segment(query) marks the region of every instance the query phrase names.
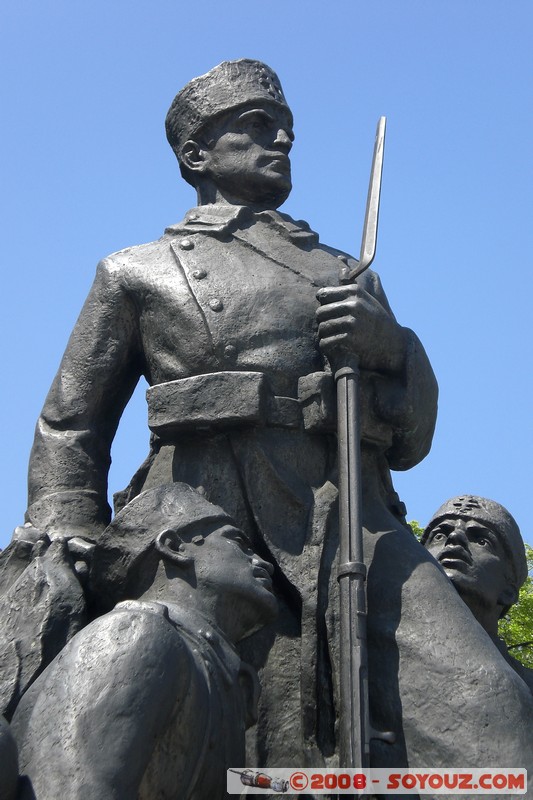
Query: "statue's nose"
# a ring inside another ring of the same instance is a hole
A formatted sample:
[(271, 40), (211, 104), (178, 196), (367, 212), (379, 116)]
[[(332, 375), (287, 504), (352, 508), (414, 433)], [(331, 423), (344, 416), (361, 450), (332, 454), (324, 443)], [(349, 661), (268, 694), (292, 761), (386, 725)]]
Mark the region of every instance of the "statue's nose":
[(448, 535), (447, 540), (447, 544), (456, 544), (464, 547), (468, 549), (468, 538), (465, 531), (462, 527), (455, 527)]
[(272, 577), (274, 573), (274, 569), (273, 565), (269, 562), (262, 559), (258, 557), (253, 557), (252, 561), (253, 564), (265, 569)]
[(275, 142), (276, 145), (281, 145), (285, 148), (287, 153), (291, 150), (292, 146), (292, 141), (289, 135), (285, 129), (281, 128), (277, 132)]

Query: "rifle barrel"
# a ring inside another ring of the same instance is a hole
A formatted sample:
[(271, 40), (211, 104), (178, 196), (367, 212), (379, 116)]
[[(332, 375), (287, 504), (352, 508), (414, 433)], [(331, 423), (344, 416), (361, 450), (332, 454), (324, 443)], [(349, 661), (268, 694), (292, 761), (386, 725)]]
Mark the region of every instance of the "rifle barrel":
[[(340, 733), (339, 749), (340, 766), (350, 768), (369, 768), (370, 729), (369, 714), (366, 627), (366, 569), (363, 559), (363, 542), (361, 468), (361, 425), (359, 403), (359, 367), (357, 355), (353, 354), (335, 373), (337, 392), (339, 487), (339, 566), (338, 572), (340, 603)], [(373, 261), (376, 249), (386, 119), (381, 116), (377, 127), (364, 223), (359, 265), (344, 278), (344, 282), (353, 282)]]

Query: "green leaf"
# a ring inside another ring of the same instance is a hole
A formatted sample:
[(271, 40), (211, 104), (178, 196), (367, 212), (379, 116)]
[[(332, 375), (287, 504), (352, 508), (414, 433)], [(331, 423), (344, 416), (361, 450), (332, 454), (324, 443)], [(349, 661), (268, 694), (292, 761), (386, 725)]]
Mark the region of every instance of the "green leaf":
[(408, 524), (416, 538), (420, 541), (421, 537), (423, 533), (424, 529), (419, 523), (419, 522), (415, 520), (411, 520)]
[(533, 579), (531, 575), (533, 568), (533, 546), (525, 544), (528, 569), (528, 576), (523, 586), (521, 587), (517, 604), (512, 607), (507, 615), (499, 622), (499, 635), (505, 642), (510, 650), (511, 655), (526, 666), (533, 669)]

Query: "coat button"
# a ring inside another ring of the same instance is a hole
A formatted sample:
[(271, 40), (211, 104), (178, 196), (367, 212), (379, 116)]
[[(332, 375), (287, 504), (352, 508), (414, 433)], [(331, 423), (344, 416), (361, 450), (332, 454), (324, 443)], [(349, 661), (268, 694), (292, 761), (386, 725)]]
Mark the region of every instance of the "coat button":
[(209, 306), (213, 311), (218, 312), (222, 310), (223, 308), (223, 301), (218, 298), (214, 298), (210, 300), (209, 301)]
[(229, 344), (225, 346), (224, 351), (224, 355), (227, 360), (232, 361), (236, 359), (237, 353), (237, 348), (233, 345)]
[(189, 250), (193, 249), (194, 245), (193, 241), (188, 238), (184, 238), (180, 240), (179, 245), (181, 249), (185, 250)]
[(205, 278), (207, 274), (206, 270), (202, 269), (197, 269), (199, 270), (194, 270), (192, 273), (192, 277), (197, 280), (201, 280)]

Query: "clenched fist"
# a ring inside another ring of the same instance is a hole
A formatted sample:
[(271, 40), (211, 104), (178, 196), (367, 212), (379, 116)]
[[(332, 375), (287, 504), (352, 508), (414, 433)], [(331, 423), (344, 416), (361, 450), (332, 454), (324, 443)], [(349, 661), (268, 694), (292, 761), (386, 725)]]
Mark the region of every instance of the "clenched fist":
[(320, 305), (317, 311), (319, 346), (332, 365), (334, 372), (356, 355), (362, 369), (398, 373), (403, 370), (406, 352), (406, 335), (403, 329), (377, 299), (356, 284), (344, 286), (323, 288), (316, 293)]

